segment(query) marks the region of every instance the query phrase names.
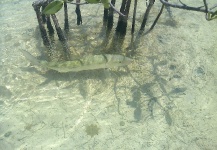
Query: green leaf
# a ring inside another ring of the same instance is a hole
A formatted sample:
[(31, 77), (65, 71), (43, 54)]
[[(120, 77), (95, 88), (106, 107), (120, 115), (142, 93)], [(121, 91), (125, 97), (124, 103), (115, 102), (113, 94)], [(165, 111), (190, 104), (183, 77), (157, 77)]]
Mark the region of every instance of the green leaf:
[(55, 1), (54, 1), (48, 4), (42, 12), (42, 13), (47, 15), (54, 14), (59, 11), (62, 7), (64, 2), (63, 0), (57, 0)]
[(108, 0), (101, 0), (101, 1), (103, 4), (105, 9), (107, 9), (111, 6), (110, 5)]
[(91, 4), (98, 3), (101, 1), (99, 0), (84, 0), (87, 2)]

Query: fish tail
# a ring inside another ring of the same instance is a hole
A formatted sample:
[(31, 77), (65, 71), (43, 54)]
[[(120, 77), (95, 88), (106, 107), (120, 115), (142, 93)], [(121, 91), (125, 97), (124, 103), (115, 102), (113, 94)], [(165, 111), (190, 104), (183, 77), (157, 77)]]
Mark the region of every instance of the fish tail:
[(32, 55), (28, 52), (25, 50), (20, 49), (20, 50), (26, 58), (27, 59), (32, 63), (35, 65), (41, 66), (40, 60), (39, 60)]

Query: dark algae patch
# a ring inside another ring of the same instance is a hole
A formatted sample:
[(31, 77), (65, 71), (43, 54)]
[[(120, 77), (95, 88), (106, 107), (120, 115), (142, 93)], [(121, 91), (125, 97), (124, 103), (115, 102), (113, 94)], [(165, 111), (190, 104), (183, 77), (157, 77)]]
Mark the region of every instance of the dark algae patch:
[(92, 137), (96, 135), (98, 135), (99, 131), (100, 128), (95, 124), (90, 124), (92, 125), (86, 125), (85, 129), (85, 133), (86, 131), (87, 135), (90, 135)]

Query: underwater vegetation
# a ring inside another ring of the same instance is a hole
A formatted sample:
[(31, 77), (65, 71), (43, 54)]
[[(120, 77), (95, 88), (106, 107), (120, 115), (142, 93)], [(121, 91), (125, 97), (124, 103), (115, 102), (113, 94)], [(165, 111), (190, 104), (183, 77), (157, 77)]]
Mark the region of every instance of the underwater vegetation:
[[(133, 4), (130, 0), (126, 1), (122, 1), (120, 9), (114, 7), (117, 0), (89, 0), (79, 1), (73, 2), (73, 0), (57, 0), (53, 1), (43, 0), (36, 0), (32, 5), (36, 13), (38, 21), (42, 39), (45, 46), (48, 50), (44, 53), (49, 58), (52, 54), (52, 41), (54, 34), (54, 29), (55, 27), (59, 40), (62, 44), (64, 59), (67, 60), (72, 60), (69, 46), (67, 37), (69, 33), (69, 28), (68, 9), (67, 5), (72, 4), (76, 6), (75, 11), (77, 18), (77, 25), (82, 25), (82, 18), (81, 9), (82, 5), (94, 4), (101, 3), (104, 9), (103, 14), (103, 23), (102, 30), (106, 31), (105, 34), (105, 44), (107, 44), (109, 38), (113, 27), (115, 23), (114, 20), (114, 13), (117, 12), (119, 16), (115, 32), (115, 37), (113, 41), (118, 41), (119, 44), (122, 45), (127, 32), (128, 20), (131, 20), (128, 18), (130, 11), (130, 7), (134, 6), (133, 9), (132, 17), (131, 35), (132, 37), (130, 47), (131, 51), (133, 51), (138, 42), (141, 35), (145, 35), (149, 33), (153, 30), (159, 19), (164, 9), (166, 9), (170, 16), (171, 20), (174, 20), (170, 8), (173, 8), (201, 12), (206, 14), (206, 18), (208, 21), (213, 20), (217, 18), (217, 10), (216, 10), (217, 5), (211, 6), (204, 0), (203, 1), (203, 7), (199, 6), (190, 6), (180, 1), (176, 3), (170, 2), (164, 0), (160, 0), (161, 6), (160, 10), (149, 29), (145, 29), (147, 25), (148, 20), (152, 12), (151, 10), (156, 2), (155, 0), (146, 1), (146, 6), (143, 7), (147, 9), (145, 9), (142, 21), (138, 32), (134, 40), (135, 22), (137, 13), (137, 7), (140, 1), (135, 0)], [(57, 18), (56, 13), (63, 8), (64, 10), (64, 32), (59, 25), (59, 22)], [(167, 24), (171, 26), (176, 26), (176, 22), (172, 21), (166, 21), (166, 25)], [(129, 55), (133, 54), (133, 52), (128, 52), (125, 54)], [(53, 19), (54, 28), (51, 22)], [(47, 30), (45, 26), (45, 25), (47, 25)], [(115, 51), (116, 53), (119, 51)]]
[(87, 125), (86, 124), (85, 129), (86, 134), (91, 136), (91, 138), (94, 136), (99, 134), (99, 132), (100, 128), (95, 124), (89, 124), (91, 125)]

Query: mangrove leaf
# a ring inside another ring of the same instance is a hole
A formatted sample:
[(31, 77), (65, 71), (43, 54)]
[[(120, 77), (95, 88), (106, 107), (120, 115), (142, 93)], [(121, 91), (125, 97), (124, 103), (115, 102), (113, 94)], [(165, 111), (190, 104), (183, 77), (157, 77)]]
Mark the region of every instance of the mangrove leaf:
[(101, 0), (101, 3), (103, 3), (105, 9), (107, 9), (111, 6), (110, 5), (108, 0)]
[(60, 10), (62, 8), (64, 1), (59, 0), (55, 0), (57, 1), (54, 1), (48, 4), (42, 12), (42, 13), (47, 15), (54, 14)]
[(100, 0), (84, 0), (87, 2), (91, 4), (100, 3)]

